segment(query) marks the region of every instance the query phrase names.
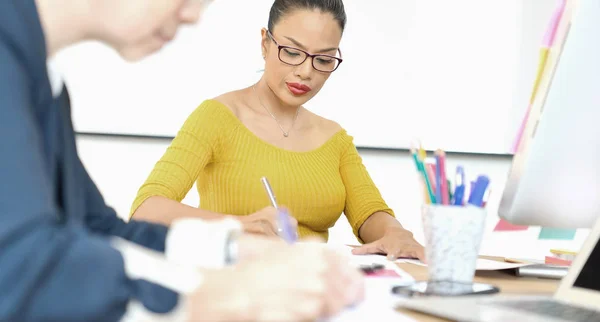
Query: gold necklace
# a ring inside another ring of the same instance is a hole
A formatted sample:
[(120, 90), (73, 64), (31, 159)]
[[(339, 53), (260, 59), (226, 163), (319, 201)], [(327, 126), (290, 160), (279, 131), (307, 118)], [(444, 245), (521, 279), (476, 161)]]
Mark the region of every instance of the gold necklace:
[(296, 113), (289, 130), (286, 132), (277, 119), (273, 113), (265, 106), (257, 93), (255, 89), (255, 83), (252, 88), (254, 93), (259, 101), (261, 105), (275, 121), (281, 130), (283, 134), (283, 136), (287, 138), (289, 135), (289, 133), (293, 127), (298, 116), (300, 108), (300, 105), (297, 109)]

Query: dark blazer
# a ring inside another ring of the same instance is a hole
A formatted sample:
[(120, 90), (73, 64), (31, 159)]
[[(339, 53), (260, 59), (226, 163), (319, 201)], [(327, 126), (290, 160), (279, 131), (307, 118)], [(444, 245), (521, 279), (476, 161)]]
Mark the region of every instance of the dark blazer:
[(47, 51), (43, 32), (34, 0), (0, 0), (0, 321), (113, 321), (121, 318), (129, 301), (135, 299), (142, 302), (152, 312), (169, 312), (177, 304), (177, 293), (143, 280), (133, 280), (125, 274), (123, 256), (109, 244), (107, 236), (118, 236), (159, 251), (164, 251), (167, 228), (163, 226), (133, 221), (126, 223), (117, 217), (113, 209), (107, 207), (99, 191), (84, 168), (77, 154), (67, 91), (64, 87), (60, 97), (53, 98), (47, 70)]

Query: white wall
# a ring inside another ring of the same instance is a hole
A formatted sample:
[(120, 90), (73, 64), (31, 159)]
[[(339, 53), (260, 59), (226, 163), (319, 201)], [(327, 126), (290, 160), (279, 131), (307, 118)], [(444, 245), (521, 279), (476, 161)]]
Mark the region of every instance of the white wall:
[[(156, 139), (135, 139), (79, 136), (78, 141), (81, 156), (92, 176), (96, 180), (108, 203), (115, 207), (121, 216), (126, 217), (137, 190), (170, 142)], [(451, 170), (458, 164), (464, 165), (469, 176), (485, 173), (491, 178), (493, 191), (487, 207), (489, 211), (482, 253), (520, 257), (543, 257), (551, 247), (577, 247), (587, 235), (587, 230), (579, 231), (575, 242), (537, 241), (538, 228), (530, 228), (527, 232), (492, 233), (493, 229), (498, 220), (497, 209), (511, 161), (509, 157), (461, 154), (449, 156), (448, 166)], [(387, 202), (396, 212), (400, 221), (409, 229), (413, 231), (419, 241), (423, 241), (420, 220), (420, 208), (422, 196), (413, 164), (406, 152), (360, 150), (366, 165)], [(556, 5), (556, 0), (528, 0), (519, 3), (523, 6), (517, 8), (518, 14), (517, 40), (520, 54), (514, 68), (519, 70), (519, 78), (515, 83), (514, 98), (516, 105), (506, 107), (514, 117), (509, 123), (513, 124), (508, 131), (511, 140), (521, 120), (531, 88), (537, 64), (539, 46), (549, 18)], [(330, 233), (330, 243), (357, 243), (347, 222), (343, 216)], [(90, 118), (94, 126), (115, 125), (114, 118), (106, 122), (101, 122), (101, 115), (109, 115), (103, 106), (96, 108), (86, 104), (84, 109), (74, 108), (74, 114)], [(132, 110), (118, 110), (120, 118), (126, 129), (131, 130), (132, 123), (126, 121)], [(198, 197), (194, 188), (183, 202), (197, 207)], [(416, 20), (417, 15), (411, 16), (413, 9), (407, 1), (405, 10), (391, 10), (392, 14), (405, 13)], [(414, 107), (408, 121), (413, 122), (416, 117)], [(425, 139), (426, 146), (441, 147)], [(487, 119), (498, 121), (491, 115), (486, 115)], [(463, 0), (462, 5), (476, 2)], [(343, 119), (333, 118), (347, 126)], [(166, 124), (164, 118), (160, 118), (160, 125)], [(424, 37), (423, 41), (431, 41), (432, 37)], [(95, 129), (76, 127), (82, 131)], [(456, 111), (445, 106), (443, 110)], [(448, 120), (438, 114), (438, 119)], [(157, 122), (151, 122), (154, 130)], [(398, 1), (394, 1), (393, 5), (400, 5)], [(128, 93), (133, 89), (126, 86)], [(420, 3), (413, 0), (412, 4)]]
[[(97, 183), (107, 202), (124, 218), (128, 216), (130, 206), (135, 197), (137, 190), (170, 142), (163, 140), (78, 136), (78, 145), (81, 157), (92, 177)], [(469, 177), (485, 173), (492, 179), (492, 194), (488, 204), (489, 212), (484, 240), (482, 246), (482, 253), (518, 257), (543, 257), (551, 247), (577, 247), (587, 235), (587, 230), (579, 231), (575, 242), (537, 241), (538, 228), (530, 228), (527, 232), (492, 233), (493, 229), (498, 220), (496, 212), (511, 161), (509, 157), (477, 155), (450, 155), (447, 162), (450, 170), (458, 164), (463, 164)], [(370, 173), (389, 205), (396, 211), (398, 218), (405, 227), (413, 231), (418, 240), (423, 242), (422, 229), (420, 221), (420, 208), (422, 197), (413, 163), (406, 152), (391, 151), (366, 151), (362, 150), (361, 154)], [(330, 242), (355, 244), (356, 240), (346, 219), (342, 216), (330, 233)], [(194, 187), (183, 202), (193, 206), (198, 206), (198, 197)]]
[[(509, 151), (526, 107), (536, 69), (540, 42), (557, 0), (428, 0), (345, 0), (348, 20), (341, 46), (344, 62), (316, 97), (306, 104), (312, 111), (343, 124), (360, 146), (408, 148), (412, 138), (418, 137), (429, 145), (450, 151), (504, 153)], [(264, 64), (259, 51), (260, 28), (264, 26), (272, 0), (219, 0), (210, 5), (200, 24), (183, 29), (173, 42), (161, 51), (142, 61), (131, 64), (125, 62), (111, 49), (98, 43), (83, 43), (64, 50), (55, 57), (56, 68), (63, 74), (70, 89), (75, 127), (84, 132), (174, 136), (185, 119), (202, 100), (252, 84), (261, 75), (256, 73)], [(100, 88), (111, 95), (97, 95)], [(231, 21), (241, 24), (244, 28), (236, 27)]]

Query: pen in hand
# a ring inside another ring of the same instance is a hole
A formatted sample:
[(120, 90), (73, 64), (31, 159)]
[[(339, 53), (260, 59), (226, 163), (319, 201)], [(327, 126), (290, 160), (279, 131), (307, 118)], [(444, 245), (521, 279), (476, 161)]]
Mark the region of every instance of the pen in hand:
[(270, 200), (273, 207), (277, 210), (278, 216), (278, 233), (280, 237), (281, 237), (289, 243), (294, 243), (297, 239), (297, 235), (295, 231), (293, 231), (292, 226), (289, 219), (289, 215), (286, 209), (280, 209), (277, 204), (275, 196), (268, 180), (266, 177), (262, 177), (261, 180)]

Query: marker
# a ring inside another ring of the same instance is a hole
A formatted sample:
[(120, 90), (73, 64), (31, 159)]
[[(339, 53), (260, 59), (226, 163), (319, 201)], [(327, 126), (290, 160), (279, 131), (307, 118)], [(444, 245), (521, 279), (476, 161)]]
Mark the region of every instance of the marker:
[(280, 209), (277, 204), (276, 199), (268, 180), (266, 177), (262, 177), (261, 180), (270, 200), (273, 207), (277, 210), (278, 214), (278, 219), (279, 225), (278, 233), (280, 237), (281, 237), (289, 243), (294, 243), (297, 239), (297, 234), (292, 230), (289, 218), (289, 214), (286, 209)]
[(477, 179), (474, 186), (473, 190), (470, 195), (468, 201), (469, 204), (474, 205), (478, 207), (482, 207), (483, 205), (485, 194), (490, 182), (489, 178), (483, 175), (479, 175)]
[(465, 189), (465, 182), (464, 168), (461, 166), (457, 166), (456, 173), (455, 185), (454, 200), (453, 205), (457, 205), (462, 206), (464, 201), (463, 201)]

